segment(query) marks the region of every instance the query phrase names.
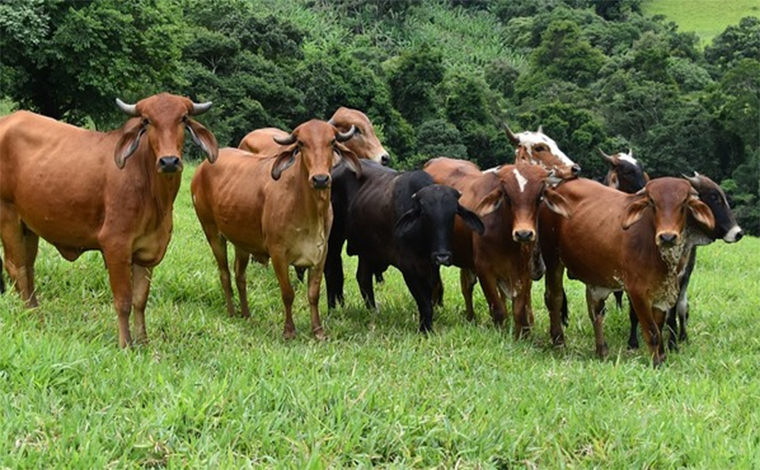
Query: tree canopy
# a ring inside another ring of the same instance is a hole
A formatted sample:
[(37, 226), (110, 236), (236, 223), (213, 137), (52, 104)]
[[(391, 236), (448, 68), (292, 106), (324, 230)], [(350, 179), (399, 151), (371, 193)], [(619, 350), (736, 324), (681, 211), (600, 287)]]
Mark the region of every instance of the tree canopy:
[(728, 28), (701, 51), (696, 35), (679, 31), (675, 24), (642, 15), (639, 0), (401, 0), (221, 0), (209, 3), (190, 0), (5, 0), (0, 7), (0, 96), (22, 107), (77, 124), (89, 122), (102, 129), (124, 121), (113, 105), (115, 97), (131, 102), (155, 92), (169, 91), (216, 104), (203, 119), (222, 144), (235, 146), (249, 130), (270, 126), (290, 129), (312, 117), (327, 119), (340, 105), (362, 109), (371, 117), (398, 167), (413, 168), (432, 157), (443, 155), (472, 160), (484, 167), (510, 161), (513, 152), (501, 125), (506, 122), (515, 131), (542, 127), (590, 178), (601, 176), (605, 170), (596, 148), (610, 153), (632, 148), (653, 177), (699, 171), (722, 183), (736, 203), (741, 225), (753, 233), (760, 234), (760, 59), (760, 18), (748, 17)]

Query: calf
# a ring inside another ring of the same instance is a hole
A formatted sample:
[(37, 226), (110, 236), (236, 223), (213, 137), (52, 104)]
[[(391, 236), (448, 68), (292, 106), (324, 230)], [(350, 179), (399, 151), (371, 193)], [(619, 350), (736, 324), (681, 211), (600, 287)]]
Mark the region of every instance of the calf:
[(340, 167), (333, 172), (336, 196), (333, 200), (336, 214), (336, 228), (331, 235), (326, 274), (328, 305), (333, 306), (342, 299), (343, 278), (341, 257), (343, 242), (348, 240), (347, 253), (359, 257), (357, 280), (367, 307), (376, 308), (372, 279), (392, 265), (400, 270), (408, 287), (418, 306), (420, 332), (432, 331), (433, 289), (440, 284), (439, 266), (452, 264), (451, 239), (456, 214), (472, 230), (483, 234), (484, 227), (478, 216), (458, 203), (459, 193), (453, 188), (435, 184), (430, 176), (422, 171), (398, 172), (367, 161), (362, 161), (362, 176), (358, 181)]
[(342, 133), (328, 122), (312, 120), (299, 126), (286, 138), (275, 138), (280, 150), (277, 155), (267, 158), (236, 149), (223, 149), (215, 165), (200, 164), (190, 185), (195, 209), (218, 265), (228, 313), (234, 315), (226, 246), (228, 239), (235, 247), (235, 275), (243, 317), (249, 317), (245, 271), (250, 258), (264, 264), (271, 258), (285, 310), (284, 338), (293, 338), (296, 332), (292, 317), (293, 290), (288, 274), (288, 265), (309, 269), (308, 292), (313, 333), (321, 339), (324, 335), (318, 309), (320, 287), (333, 217), (331, 205), (332, 167), (342, 158), (352, 172), (360, 172), (357, 157), (341, 143), (353, 137), (353, 131)]
[(563, 299), (563, 274), (566, 266), (569, 277), (585, 282), (588, 312), (594, 326), (597, 354), (602, 357), (607, 355), (608, 349), (603, 333), (604, 307), (603, 300), (614, 290), (625, 289), (634, 307), (655, 366), (660, 365), (665, 357), (661, 333), (667, 309), (675, 304), (678, 293), (678, 274), (683, 267), (684, 233), (687, 223), (687, 213), (708, 230), (712, 230), (715, 223), (711, 210), (697, 197), (696, 192), (686, 180), (673, 178), (661, 178), (650, 181), (640, 193), (629, 195), (586, 179), (569, 181), (558, 187), (556, 192), (567, 200), (571, 217), (563, 217), (545, 208), (541, 209), (539, 219), (541, 249), (546, 265), (546, 288), (545, 299), (551, 322), (550, 335), (555, 345), (565, 344), (560, 315)]
[(454, 225), (453, 264), (461, 268), (460, 275), (461, 287), (465, 302), (468, 321), (474, 319), (472, 293), (476, 279), (480, 280), (494, 323), (501, 325), (506, 315), (506, 307), (502, 297), (511, 298), (515, 325), (515, 337), (528, 334), (533, 324), (533, 315), (531, 305), (531, 260), (537, 237), (536, 223), (539, 205), (543, 199), (548, 207), (561, 213), (565, 210), (562, 198), (556, 198), (554, 190), (546, 188), (546, 178), (551, 174), (538, 165), (521, 164), (501, 166), (497, 171), (481, 172), (476, 165), (468, 161), (445, 158), (437, 158), (428, 162), (424, 168), (437, 183), (448, 184), (462, 192), (461, 204), (480, 213), (486, 231), (475, 235), (458, 222)]

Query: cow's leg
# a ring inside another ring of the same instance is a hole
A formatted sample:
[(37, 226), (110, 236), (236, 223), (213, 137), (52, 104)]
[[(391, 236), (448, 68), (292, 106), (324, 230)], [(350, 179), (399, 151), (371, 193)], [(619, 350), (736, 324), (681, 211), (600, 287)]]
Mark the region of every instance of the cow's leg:
[(11, 281), (15, 286), (26, 306), (30, 308), (36, 307), (38, 303), (33, 288), (29, 281), (29, 273), (34, 271), (28, 259), (27, 238), (31, 232), (25, 230), (12, 206), (4, 204), (0, 208), (0, 237), (3, 243), (6, 269)]
[(433, 318), (432, 297), (433, 287), (430, 279), (426, 279), (418, 273), (403, 270), (402, 273), (406, 283), (417, 305), (419, 313), (419, 332), (426, 333), (432, 332), (432, 322)]
[(134, 313), (135, 341), (141, 343), (147, 343), (148, 339), (146, 331), (145, 318), (145, 310), (149, 293), (152, 275), (152, 269), (134, 264), (132, 266), (132, 281), (133, 287), (132, 302)]
[(603, 329), (606, 310), (605, 303), (605, 299), (609, 292), (600, 292), (588, 286), (586, 288), (586, 298), (588, 313), (594, 329), (596, 346), (596, 354), (601, 358), (605, 358), (608, 354), (608, 346), (605, 339)]
[(132, 344), (132, 338), (130, 332), (129, 318), (131, 313), (133, 297), (131, 252), (125, 247), (104, 247), (103, 253), (105, 260), (109, 276), (109, 281), (114, 297), (114, 304), (118, 317), (119, 343), (120, 347), (125, 348)]
[(460, 271), (460, 285), (465, 304), (466, 312), (466, 319), (471, 322), (475, 320), (475, 317), (473, 305), (473, 288), (477, 281), (477, 277), (474, 271), (463, 267)]
[(684, 288), (684, 297), (682, 303), (680, 299), (676, 306), (676, 311), (678, 316), (679, 322), (679, 330), (678, 341), (683, 342), (688, 340), (687, 329), (687, 325), (689, 318), (689, 306), (688, 297)]
[(663, 311), (653, 307), (645, 295), (634, 292), (629, 292), (629, 297), (636, 312), (644, 339), (649, 349), (654, 367), (657, 367), (662, 364), (665, 358), (661, 329), (663, 325), (665, 316)]
[(669, 351), (677, 351), (678, 347), (677, 343), (678, 319), (677, 306), (674, 306), (666, 311), (666, 316), (665, 327), (663, 330), (663, 334), (667, 329), (668, 333), (667, 343)]
[(629, 296), (629, 310), (630, 332), (628, 341), (628, 345), (629, 349), (638, 349), (639, 345), (637, 332), (639, 323), (637, 315)]
[(229, 267), (228, 263), (227, 244), (226, 240), (223, 236), (219, 234), (215, 227), (208, 227), (204, 226), (203, 228), (208, 242), (211, 248), (218, 267), (220, 280), (225, 298), (225, 301), (228, 313), (231, 317), (235, 315), (235, 310), (232, 298), (232, 291)]
[(235, 259), (234, 263), (235, 279), (240, 301), (242, 318), (250, 318), (250, 313), (247, 295), (246, 271), (250, 258), (250, 253), (235, 246)]
[(443, 301), (444, 289), (442, 280), (440, 276), (440, 272), (438, 270), (434, 278), (432, 294), (432, 302), (434, 307), (438, 307), (443, 308)]
[(312, 333), (319, 339), (325, 339), (326, 337), (321, 322), (318, 308), (319, 304), (320, 291), (321, 283), (323, 275), (324, 265), (320, 264), (308, 270), (309, 275), (308, 280), (309, 286), (308, 291), (308, 295), (311, 317)]
[(477, 272), (480, 282), (481, 288), (487, 301), (493, 322), (498, 327), (503, 326), (505, 318), (507, 314), (506, 310), (506, 306), (500, 294), (495, 277), (483, 272)]
[(561, 265), (547, 267), (545, 274), (545, 291), (544, 298), (545, 304), (550, 316), (550, 337), (554, 346), (561, 346), (565, 344), (564, 335), (562, 325), (562, 315), (563, 303), (565, 300), (565, 296), (563, 288), (563, 270)]
[(296, 330), (292, 316), (292, 307), (294, 299), (294, 291), (289, 278), (289, 268), (287, 260), (283, 252), (270, 253), (274, 271), (279, 284), (281, 295), (285, 310), (285, 318), (284, 331), (283, 335), (285, 339), (293, 339), (296, 335)]
[(376, 304), (374, 294), (374, 288), (372, 282), (373, 271), (370, 263), (365, 260), (360, 256), (359, 259), (356, 275), (357, 282), (359, 286), (361, 294), (365, 302), (366, 308), (376, 310)]
[(531, 280), (527, 278), (512, 300), (514, 321), (515, 321), (515, 338), (523, 338), (529, 336), (533, 326), (534, 320), (531, 305)]
[(337, 304), (344, 305), (344, 276), (342, 262), (342, 254), (344, 238), (334, 226), (328, 242), (328, 250), (324, 273), (327, 295), (328, 309), (334, 309)]
[(38, 252), (39, 240), (39, 236), (33, 232), (26, 230), (24, 236), (26, 268), (27, 285), (34, 303), (37, 306), (35, 279), (34, 281), (35, 274), (35, 263)]

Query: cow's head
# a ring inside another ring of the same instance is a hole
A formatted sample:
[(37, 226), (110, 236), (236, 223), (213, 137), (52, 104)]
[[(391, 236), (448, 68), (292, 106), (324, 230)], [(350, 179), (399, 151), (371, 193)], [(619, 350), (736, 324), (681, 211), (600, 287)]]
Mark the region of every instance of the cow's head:
[(369, 119), (363, 112), (357, 110), (344, 107), (340, 107), (333, 115), (328, 122), (336, 127), (342, 132), (346, 132), (350, 130), (352, 126), (355, 128), (355, 133), (352, 139), (348, 140), (345, 144), (346, 147), (356, 154), (357, 158), (371, 160), (386, 166), (390, 163), (390, 156), (379, 140)]
[(715, 220), (708, 206), (700, 200), (697, 193), (687, 180), (676, 178), (666, 177), (652, 180), (648, 182), (644, 189), (633, 195), (624, 215), (622, 224), (623, 229), (627, 229), (641, 219), (646, 211), (652, 209), (654, 218), (655, 242), (659, 247), (673, 247), (681, 244), (688, 213), (692, 215), (696, 221), (710, 231), (714, 228)]
[(451, 244), (452, 244), (454, 216), (459, 215), (467, 226), (475, 232), (482, 235), (485, 229), (483, 223), (476, 214), (459, 204), (458, 200), (461, 195), (458, 191), (448, 186), (435, 184), (421, 188), (412, 197), (413, 207), (399, 218), (395, 224), (394, 231), (396, 237), (402, 239), (408, 238), (413, 235), (421, 236), (425, 238), (418, 245), (428, 252), (434, 265), (450, 265), (453, 261)]
[(634, 158), (631, 149), (628, 153), (620, 152), (612, 155), (608, 155), (600, 149), (598, 149), (601, 156), (610, 166), (607, 176), (607, 185), (626, 193), (635, 193), (642, 189), (646, 184), (649, 179), (640, 161)]
[(495, 174), (499, 181), (498, 187), (485, 196), (477, 205), (476, 210), (482, 217), (501, 209), (508, 211), (507, 218), (511, 214), (512, 226), (512, 237), (515, 242), (530, 243), (536, 240), (538, 208), (543, 200), (549, 209), (568, 218), (571, 212), (569, 205), (564, 198), (552, 188), (547, 187), (546, 181), (552, 173), (539, 166), (523, 163), (515, 165), (503, 165)]
[(505, 125), (505, 130), (509, 140), (515, 148), (515, 163), (526, 163), (535, 165), (539, 165), (548, 170), (554, 170), (554, 176), (562, 180), (575, 178), (581, 173), (581, 167), (566, 156), (558, 147), (554, 140), (544, 134), (541, 125), (536, 132), (526, 131), (516, 134), (511, 131), (509, 127)]
[(141, 100), (135, 104), (127, 104), (116, 98), (117, 105), (124, 113), (137, 119), (129, 120), (115, 149), (115, 162), (120, 169), (124, 168), (127, 159), (135, 153), (143, 139), (147, 140), (149, 150), (156, 159), (156, 168), (159, 173), (174, 173), (182, 170), (182, 155), (185, 128), (189, 131), (193, 141), (207, 154), (209, 162), (213, 163), (218, 155), (218, 144), (213, 134), (191, 117), (209, 111), (212, 102), (197, 104), (187, 98), (166, 93), (162, 93)]
[(737, 223), (729, 205), (727, 198), (723, 190), (711, 179), (695, 172), (694, 177), (684, 176), (698, 193), (699, 199), (709, 207), (715, 219), (715, 226), (709, 237), (713, 239), (721, 238), (728, 243), (733, 243), (739, 241), (743, 236), (743, 232), (741, 228)]
[(343, 144), (354, 136), (355, 132), (354, 127), (345, 132), (339, 131), (336, 127), (324, 121), (314, 119), (300, 125), (288, 136), (283, 138), (273, 137), (274, 141), (282, 146), (279, 153), (275, 158), (271, 173), (273, 179), (278, 181), (282, 172), (294, 164), (300, 158), (302, 169), (311, 186), (316, 189), (327, 189), (331, 187), (331, 169), (342, 160), (345, 160), (350, 169), (357, 175), (361, 175), (361, 167), (356, 155)]

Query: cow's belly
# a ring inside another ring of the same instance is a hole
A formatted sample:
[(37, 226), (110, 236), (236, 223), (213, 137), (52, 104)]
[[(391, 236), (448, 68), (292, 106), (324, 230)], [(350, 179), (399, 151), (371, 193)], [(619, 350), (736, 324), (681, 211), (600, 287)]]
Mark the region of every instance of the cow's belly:
[(575, 254), (567, 253), (563, 254), (562, 261), (567, 269), (569, 279), (576, 279), (581, 281), (588, 285), (601, 288), (616, 289), (621, 289), (624, 287), (625, 275), (625, 271), (622, 267), (614, 265), (614, 260), (606, 257), (600, 257), (588, 252)]

